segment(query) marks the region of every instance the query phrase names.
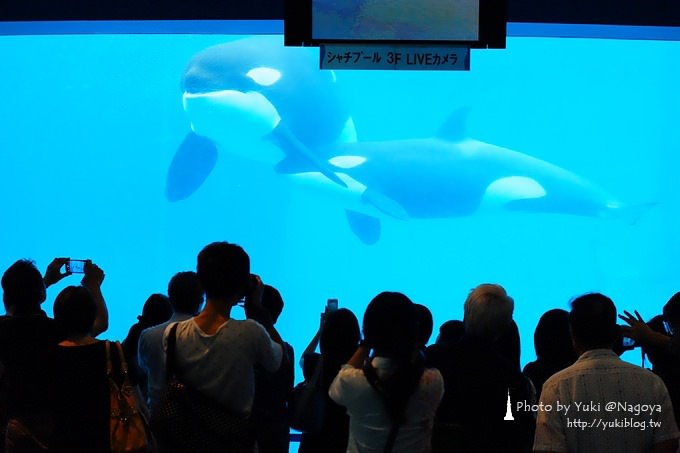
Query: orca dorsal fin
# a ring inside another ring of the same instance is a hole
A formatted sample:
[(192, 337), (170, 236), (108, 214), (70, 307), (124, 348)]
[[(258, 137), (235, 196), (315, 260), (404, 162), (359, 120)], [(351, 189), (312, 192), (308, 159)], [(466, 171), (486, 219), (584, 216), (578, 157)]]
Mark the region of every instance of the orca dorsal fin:
[(438, 138), (448, 141), (460, 141), (466, 137), (466, 124), (470, 109), (469, 107), (462, 107), (450, 114), (443, 124), (441, 126), (436, 136)]

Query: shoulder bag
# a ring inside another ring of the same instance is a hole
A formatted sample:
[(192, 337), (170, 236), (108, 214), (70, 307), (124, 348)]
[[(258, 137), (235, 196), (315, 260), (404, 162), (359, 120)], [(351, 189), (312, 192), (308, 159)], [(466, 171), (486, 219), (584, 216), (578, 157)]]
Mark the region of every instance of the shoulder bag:
[(128, 374), (128, 367), (120, 343), (115, 341), (114, 346), (118, 353), (121, 373), (123, 378), (121, 386), (116, 382), (111, 357), (111, 342), (106, 341), (106, 370), (110, 393), (110, 447), (112, 453), (150, 453), (155, 451), (155, 443), (149, 426), (148, 410), (141, 395), (139, 388), (130, 384)]
[(312, 377), (307, 381), (302, 382), (296, 385), (291, 395), (290, 404), (290, 426), (297, 431), (308, 433), (315, 433), (320, 432), (323, 428), (325, 415), (326, 397), (323, 386), (323, 356), (319, 356)]
[(197, 391), (178, 377), (175, 353), (177, 323), (171, 327), (168, 337), (166, 357), (166, 365), (167, 385), (157, 405), (154, 405), (151, 418), (151, 425), (161, 447), (169, 446), (171, 451), (180, 451), (184, 453), (208, 453), (217, 452), (250, 453), (254, 451), (255, 443), (254, 431), (249, 418), (232, 412), (209, 397)]

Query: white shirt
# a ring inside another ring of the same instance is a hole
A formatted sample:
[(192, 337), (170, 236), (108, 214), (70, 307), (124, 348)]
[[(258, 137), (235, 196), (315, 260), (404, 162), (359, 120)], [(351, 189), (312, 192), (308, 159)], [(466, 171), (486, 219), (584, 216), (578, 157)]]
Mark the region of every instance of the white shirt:
[(544, 384), (540, 399), (543, 408), (539, 407), (533, 451), (582, 453), (616, 452), (633, 453), (648, 452), (654, 444), (680, 437), (677, 429), (669, 396), (665, 386), (660, 378), (649, 371), (623, 361), (612, 350), (599, 349), (586, 352), (571, 366), (552, 376)]
[[(229, 320), (219, 327), (214, 334), (210, 335), (202, 331), (192, 318), (177, 325), (176, 361), (180, 378), (195, 389), (211, 397), (236, 413), (249, 414), (251, 410), (254, 396), (254, 365), (259, 365), (269, 372), (277, 371), (282, 359), (282, 348), (270, 338), (263, 326), (252, 320)], [(168, 325), (164, 335), (164, 344), (167, 345)]]
[(192, 317), (192, 315), (183, 313), (174, 313), (169, 321), (146, 329), (141, 332), (138, 344), (138, 361), (140, 369), (147, 375), (147, 403), (150, 410), (156, 402), (157, 402), (165, 386), (166, 380), (166, 370), (165, 353), (163, 343), (163, 335), (166, 328), (169, 324), (186, 320)]
[[(392, 425), (380, 396), (372, 387), (364, 375), (363, 370), (344, 365), (330, 386), (329, 396), (338, 404), (346, 407), (350, 418), (350, 431), (347, 452), (354, 453), (382, 453)], [(425, 369), (418, 387), (408, 402), (405, 412), (405, 421), (400, 426), (393, 449), (394, 453), (412, 453), (429, 452), (431, 448), (431, 436), (434, 416), (444, 393), (443, 377), (437, 369)], [(390, 360), (376, 356), (372, 362), (379, 376), (390, 369)]]

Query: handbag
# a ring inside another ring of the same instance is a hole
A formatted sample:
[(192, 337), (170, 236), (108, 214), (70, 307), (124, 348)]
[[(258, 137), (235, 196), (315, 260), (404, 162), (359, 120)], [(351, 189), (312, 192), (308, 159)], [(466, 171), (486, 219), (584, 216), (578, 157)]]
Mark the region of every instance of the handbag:
[(326, 392), (324, 392), (322, 379), (323, 371), (323, 357), (320, 356), (314, 370), (312, 377), (307, 381), (297, 384), (293, 390), (290, 401), (290, 426), (296, 430), (307, 433), (315, 433), (323, 430), (326, 406)]
[(166, 369), (167, 383), (157, 405), (154, 405), (151, 420), (151, 426), (162, 448), (169, 447), (170, 450), (186, 453), (201, 453), (224, 452), (237, 453), (244, 452), (253, 453), (255, 445), (255, 436), (253, 427), (249, 418), (232, 412), (210, 398), (188, 385), (178, 377), (175, 359), (176, 331), (177, 324), (173, 324), (169, 333), (166, 356)]
[(147, 409), (138, 387), (130, 384), (127, 365), (120, 342), (114, 342), (119, 358), (121, 371), (123, 378), (122, 384), (118, 385), (114, 377), (113, 364), (111, 358), (111, 342), (106, 341), (106, 369), (110, 392), (110, 447), (112, 453), (149, 453), (155, 451), (155, 443), (148, 422), (149, 418)]

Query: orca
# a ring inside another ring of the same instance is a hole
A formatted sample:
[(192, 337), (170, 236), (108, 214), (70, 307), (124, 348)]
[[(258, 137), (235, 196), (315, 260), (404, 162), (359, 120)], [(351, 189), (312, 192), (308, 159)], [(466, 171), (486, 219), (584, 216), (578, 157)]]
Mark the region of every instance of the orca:
[[(272, 164), (279, 173), (295, 172), (302, 168), (312, 168), (338, 185), (345, 186), (325, 160), (320, 158), (314, 151), (338, 141), (356, 141), (356, 133), (352, 119), (336, 87), (335, 74), (331, 71), (319, 71), (318, 49), (284, 47), (282, 36), (265, 35), (239, 39), (207, 48), (193, 56), (186, 66), (181, 82), (183, 107), (190, 124), (190, 128), (169, 166), (166, 185), (166, 198), (172, 202), (188, 198), (200, 187), (216, 165), (219, 152), (224, 151)], [(252, 156), (252, 149), (257, 146), (259, 151), (256, 156)], [(270, 143), (269, 148), (259, 146), (262, 141)]]
[(464, 108), (452, 113), (436, 135), (428, 138), (347, 143), (335, 143), (318, 153), (326, 158), (346, 188), (329, 185), (327, 179), (313, 171), (299, 173), (293, 177), (311, 184), (332, 189), (343, 197), (348, 221), (352, 231), (364, 242), (371, 245), (380, 238), (380, 217), (389, 217), (403, 220), (449, 218), (473, 215), (483, 208), (494, 208), (520, 212), (555, 213), (594, 217), (614, 215), (626, 218), (632, 223), (653, 203), (637, 206), (626, 206), (591, 181), (556, 165), (520, 152), (470, 138), (465, 134), (465, 125), (468, 109)]

